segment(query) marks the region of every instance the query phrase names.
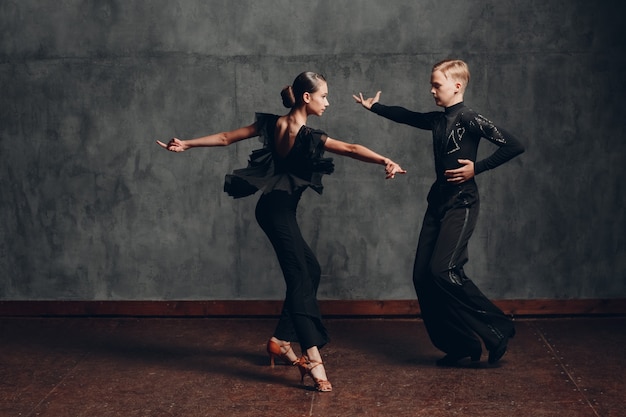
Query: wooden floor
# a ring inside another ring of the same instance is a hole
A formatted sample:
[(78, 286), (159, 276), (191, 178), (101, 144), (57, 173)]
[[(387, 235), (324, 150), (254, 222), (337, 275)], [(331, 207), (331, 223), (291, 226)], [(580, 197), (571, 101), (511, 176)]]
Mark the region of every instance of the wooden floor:
[(516, 321), (517, 335), (509, 344), (509, 350), (497, 366), (488, 366), (484, 353), (481, 363), (457, 368), (438, 368), (433, 364), (442, 354), (430, 345), (421, 319), (327, 319), (326, 323), (333, 340), (323, 351), (327, 371), (334, 388), (332, 393), (319, 393), (312, 390), (310, 379), (301, 386), (297, 369), (286, 365), (269, 368), (264, 344), (272, 332), (276, 320), (259, 318), (0, 318), (0, 416), (106, 417), (111, 416), (258, 416), (284, 417), (307, 416), (470, 416), (487, 417), (530, 416), (605, 417), (626, 415), (626, 317), (591, 317), (521, 319)]

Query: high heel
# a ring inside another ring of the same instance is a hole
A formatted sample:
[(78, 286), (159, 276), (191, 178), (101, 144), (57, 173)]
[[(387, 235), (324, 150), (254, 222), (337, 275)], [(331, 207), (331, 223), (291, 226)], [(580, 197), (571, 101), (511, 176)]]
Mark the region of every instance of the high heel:
[(304, 377), (308, 375), (314, 381), (316, 390), (322, 392), (328, 392), (332, 391), (332, 386), (330, 381), (317, 378), (312, 374), (312, 370), (318, 366), (323, 366), (323, 362), (311, 361), (307, 356), (302, 356), (297, 363), (301, 376), (301, 383), (304, 383)]
[(266, 349), (268, 354), (270, 358), (270, 366), (273, 368), (275, 365), (275, 358), (280, 358), (286, 363), (288, 363), (294, 366), (298, 364), (298, 359), (293, 361), (289, 359), (288, 355), (292, 350), (290, 342), (284, 342), (280, 344), (270, 339), (267, 343)]

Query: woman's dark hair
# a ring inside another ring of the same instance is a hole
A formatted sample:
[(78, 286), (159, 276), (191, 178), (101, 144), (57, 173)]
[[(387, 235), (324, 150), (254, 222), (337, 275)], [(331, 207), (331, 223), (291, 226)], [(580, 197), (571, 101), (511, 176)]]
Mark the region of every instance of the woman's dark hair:
[(327, 82), (323, 75), (313, 72), (303, 72), (297, 76), (291, 86), (286, 86), (281, 92), (281, 96), (283, 101), (283, 105), (288, 108), (292, 108), (302, 103), (302, 97), (305, 92), (313, 93), (318, 90), (320, 82)]

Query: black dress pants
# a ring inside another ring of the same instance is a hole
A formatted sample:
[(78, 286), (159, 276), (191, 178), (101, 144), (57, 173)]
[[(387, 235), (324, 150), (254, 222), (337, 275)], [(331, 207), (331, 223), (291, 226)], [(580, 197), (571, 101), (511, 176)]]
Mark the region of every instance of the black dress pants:
[(329, 341), (328, 334), (322, 322), (321, 314), (316, 296), (321, 276), (321, 268), (313, 252), (303, 238), (297, 222), (296, 213), (301, 193), (290, 194), (282, 191), (273, 191), (260, 197), (256, 207), (256, 218), (259, 224), (268, 237), (276, 253), (286, 284), (286, 294), (279, 322), (274, 333), (275, 337), (281, 340), (299, 342), (303, 351), (314, 346), (321, 348)]
[(488, 350), (495, 349), (503, 340), (513, 336), (514, 328), (512, 321), (480, 291), (466, 275), (463, 269), (468, 260), (468, 243), (476, 225), (480, 204), (477, 186), (473, 180), (460, 185), (433, 185), (428, 196), (428, 206), (420, 233), (413, 271), (413, 280), (424, 323), (433, 345), (446, 354), (464, 356), (482, 352), (481, 338)]

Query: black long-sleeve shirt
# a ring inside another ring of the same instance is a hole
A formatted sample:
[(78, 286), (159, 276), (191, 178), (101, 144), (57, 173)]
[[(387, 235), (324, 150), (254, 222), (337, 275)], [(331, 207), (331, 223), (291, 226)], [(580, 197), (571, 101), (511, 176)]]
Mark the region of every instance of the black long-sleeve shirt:
[[(495, 168), (524, 152), (524, 146), (512, 135), (471, 109), (462, 102), (444, 109), (444, 111), (422, 113), (411, 111), (399, 106), (386, 106), (376, 102), (372, 107), (371, 111), (390, 120), (422, 129), (432, 130), (436, 174), (438, 182), (445, 183), (446, 179), (444, 175), (445, 170), (460, 168), (459, 159), (468, 159), (474, 161), (474, 172), (476, 176), (484, 171)], [(482, 137), (497, 145), (498, 149), (489, 156), (482, 160), (476, 161), (479, 142)]]

